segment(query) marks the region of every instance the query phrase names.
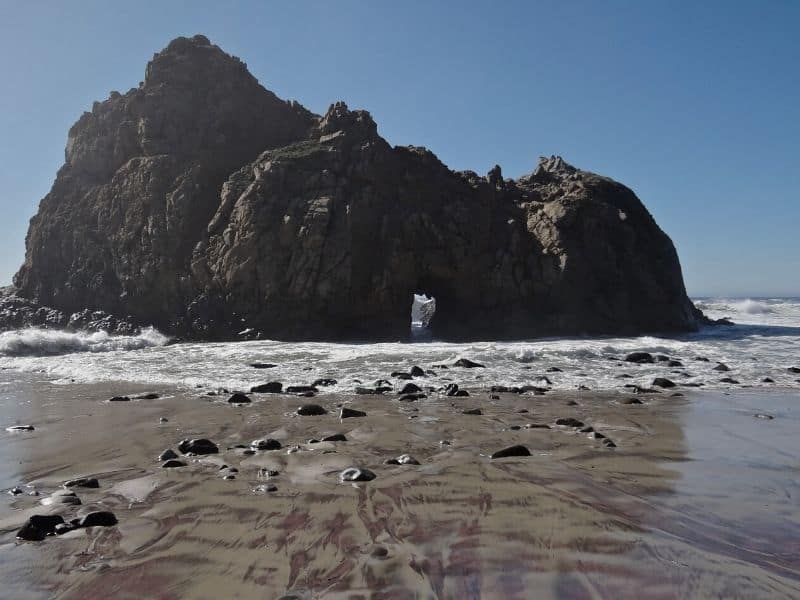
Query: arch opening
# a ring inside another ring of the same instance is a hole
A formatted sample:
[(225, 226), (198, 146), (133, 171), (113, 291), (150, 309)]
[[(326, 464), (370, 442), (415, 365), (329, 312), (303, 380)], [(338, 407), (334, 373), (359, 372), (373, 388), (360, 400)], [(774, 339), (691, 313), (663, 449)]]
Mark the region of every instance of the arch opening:
[(436, 311), (436, 299), (431, 295), (424, 293), (414, 293), (411, 306), (411, 334), (413, 338), (424, 338), (432, 336), (430, 326)]

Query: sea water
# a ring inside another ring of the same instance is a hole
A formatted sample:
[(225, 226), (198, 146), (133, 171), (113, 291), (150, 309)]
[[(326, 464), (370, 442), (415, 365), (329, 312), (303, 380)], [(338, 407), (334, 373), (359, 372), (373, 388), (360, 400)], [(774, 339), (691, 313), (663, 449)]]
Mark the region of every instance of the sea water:
[[(463, 387), (481, 388), (530, 384), (568, 390), (583, 386), (595, 390), (622, 390), (625, 384), (650, 385), (654, 377), (667, 377), (678, 383), (700, 384), (709, 389), (730, 387), (720, 379), (731, 377), (742, 385), (770, 387), (800, 387), (800, 375), (789, 372), (788, 367), (800, 367), (800, 298), (744, 299), (699, 298), (694, 301), (710, 318), (729, 317), (736, 325), (707, 327), (696, 333), (674, 336), (660, 336), (544, 339), (507, 342), (446, 343), (421, 336), (411, 342), (381, 343), (343, 343), (262, 341), (169, 344), (169, 338), (150, 328), (135, 336), (114, 336), (104, 333), (86, 333), (36, 329), (15, 330), (0, 334), (0, 385), (12, 385), (19, 377), (36, 378), (60, 384), (106, 382), (126, 382), (191, 389), (197, 388), (243, 390), (271, 380), (289, 384), (309, 384), (319, 378), (335, 378), (338, 384), (319, 389), (323, 392), (353, 392), (355, 385), (369, 385), (380, 379), (389, 379), (393, 371), (408, 371), (414, 364), (431, 371), (424, 384), (438, 386), (455, 381)], [(684, 367), (671, 368), (662, 364), (636, 365), (620, 360), (631, 351), (645, 351), (679, 360)], [(486, 369), (466, 369), (452, 367), (458, 358), (466, 358), (485, 365)], [(254, 369), (251, 363), (275, 363), (272, 369)], [(712, 370), (721, 361), (731, 369), (724, 373)], [(709, 362), (698, 361), (697, 357), (709, 358)], [(555, 366), (560, 372), (547, 372)], [(770, 377), (775, 383), (761, 381)]]

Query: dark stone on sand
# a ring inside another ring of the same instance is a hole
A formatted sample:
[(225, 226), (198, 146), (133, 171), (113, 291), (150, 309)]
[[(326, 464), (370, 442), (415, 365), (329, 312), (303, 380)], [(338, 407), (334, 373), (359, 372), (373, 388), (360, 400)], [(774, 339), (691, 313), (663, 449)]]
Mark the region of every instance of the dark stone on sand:
[(491, 394), (490, 397), (491, 400), (500, 400), (500, 396), (496, 394)]
[(59, 515), (33, 515), (28, 520), (16, 534), (17, 539), (29, 541), (40, 541), (44, 539), (46, 535), (55, 533), (55, 530), (58, 525), (64, 524), (64, 519)]
[(491, 456), (492, 459), (496, 459), (510, 457), (522, 457), (531, 456), (530, 450), (526, 447), (522, 445), (514, 445), (495, 452)]
[(616, 376), (616, 378), (621, 379), (629, 379), (633, 377), (629, 374), (624, 373)]
[(131, 399), (127, 396), (114, 396), (107, 401), (112, 402), (127, 402)]
[(494, 385), (490, 387), (490, 392), (501, 393), (519, 393), (521, 388), (517, 387), (509, 387), (501, 385)]
[(669, 360), (667, 364), (668, 367), (683, 367), (683, 363), (681, 361), (675, 360)]
[(344, 470), (340, 473), (340, 481), (345, 482), (362, 482), (374, 480), (376, 477), (375, 473), (367, 469), (363, 468), (350, 467)]
[(237, 392), (230, 396), (227, 403), (236, 404), (244, 404), (251, 403), (251, 399), (243, 393), (239, 393)]
[[(40, 541), (44, 540), (47, 534), (43, 531), (27, 523), (21, 529), (17, 531), (16, 536), (17, 539), (27, 541)], [(56, 531), (54, 527), (52, 531)]]
[(118, 521), (115, 515), (109, 511), (94, 511), (85, 515), (80, 522), (80, 527), (94, 527), (98, 526), (107, 527), (116, 525)]
[(578, 428), (584, 426), (583, 422), (577, 419), (570, 417), (566, 418), (559, 418), (555, 420), (556, 425)]
[(348, 441), (345, 435), (341, 433), (337, 433), (329, 436), (323, 437), (321, 441), (326, 442), (343, 442)]
[(251, 387), (250, 392), (253, 393), (282, 393), (283, 387), (282, 383), (278, 382), (267, 382), (269, 383), (262, 384), (255, 386)]
[(469, 415), (481, 415), (483, 414), (480, 408), (476, 408), (472, 409), (469, 409), (462, 411), (462, 414)]
[(741, 383), (737, 380), (733, 378), (729, 377), (726, 377), (721, 379), (720, 380), (721, 383), (734, 384), (738, 384)]
[(626, 384), (624, 387), (632, 390), (633, 393), (640, 394), (658, 394), (662, 392), (653, 388), (648, 388), (642, 387), (638, 385), (632, 384)]
[(314, 381), (312, 385), (314, 387), (327, 387), (335, 385), (339, 382), (335, 379), (331, 378), (321, 378)]
[(774, 381), (773, 379), (769, 377), (766, 377), (761, 380), (762, 383), (774, 383)]
[(411, 374), (406, 372), (401, 372), (395, 371), (397, 372), (392, 372), (390, 375), (391, 377), (403, 380), (409, 380), (413, 378)]
[(459, 389), (458, 384), (452, 383), (446, 385), (444, 389), (444, 395), (450, 397), (455, 396)]
[(406, 394), (399, 397), (399, 401), (411, 402), (416, 400), (423, 399), (427, 397), (424, 393), (415, 393), (413, 394)]
[(178, 454), (171, 449), (167, 449), (161, 453), (158, 457), (158, 461), (164, 461), (178, 458)]
[(671, 394), (670, 393), (670, 397), (681, 397), (685, 396), (681, 393), (679, 392), (675, 392)]
[(422, 391), (420, 387), (413, 383), (408, 383), (397, 393), (402, 394), (407, 394), (418, 393)]
[(383, 391), (378, 391), (385, 388), (375, 388), (359, 387), (355, 387), (355, 394), (360, 395), (379, 395), (383, 393)]
[(698, 356), (693, 360), (701, 362), (710, 362), (710, 360), (708, 358), (700, 356)]
[(643, 403), (640, 399), (632, 397), (627, 397), (620, 400), (620, 403), (626, 405), (639, 405), (643, 404)]
[(426, 375), (425, 371), (420, 367), (415, 365), (410, 370), (410, 374), (414, 377), (425, 377)]
[(594, 430), (595, 429), (591, 426), (585, 426), (579, 429), (580, 434), (581, 433), (592, 433)]
[(610, 448), (615, 448), (616, 444), (610, 439), (606, 438), (602, 440), (603, 445)]
[(94, 478), (78, 478), (64, 482), (63, 485), (66, 488), (76, 487), (89, 488), (100, 488), (98, 479)]
[(178, 445), (178, 450), (184, 454), (195, 454), (200, 455), (215, 454), (219, 452), (218, 446), (213, 442), (204, 438), (200, 438), (196, 439), (183, 439)]
[(546, 369), (546, 372), (551, 373), (563, 372), (561, 371), (563, 370), (557, 367), (550, 367)]
[(35, 430), (34, 426), (30, 425), (16, 425), (12, 426), (6, 427), (6, 431), (11, 432), (26, 432)]
[(302, 392), (295, 394), (295, 396), (305, 398), (310, 398), (316, 396), (315, 392), (311, 391), (304, 391), (306, 392)]
[(639, 364), (654, 363), (654, 358), (650, 353), (646, 352), (634, 352), (629, 354), (623, 359), (627, 362), (630, 362)]
[(655, 386), (665, 388), (671, 388), (677, 386), (674, 382), (666, 378), (659, 377), (654, 379), (652, 385)]
[(161, 468), (176, 468), (183, 467), (187, 466), (187, 463), (175, 459), (171, 459), (164, 462), (161, 466)]
[(315, 404), (305, 404), (297, 409), (296, 414), (303, 416), (319, 416), (327, 414), (327, 410), (319, 405)]
[(155, 393), (146, 393), (144, 394), (138, 395), (133, 397), (133, 399), (138, 400), (152, 400), (160, 398), (159, 394)]
[(578, 404), (578, 402), (574, 400), (569, 400), (565, 402), (565, 405), (570, 406), (577, 406)]
[(724, 372), (730, 371), (730, 368), (724, 363), (719, 362), (716, 366), (712, 368), (713, 371)]
[(307, 385), (295, 385), (286, 387), (286, 393), (291, 394), (298, 394), (308, 392), (312, 392), (316, 393), (318, 390), (316, 387)]
[(538, 423), (529, 423), (525, 425), (526, 430), (527, 429), (551, 429), (550, 425)]
[(520, 393), (532, 392), (536, 395), (541, 395), (545, 394), (548, 390), (547, 388), (543, 388), (538, 386), (530, 385), (524, 385), (519, 388)]
[(592, 439), (607, 439), (605, 435), (601, 433), (596, 431), (591, 431), (593, 432), (589, 432), (589, 437)]
[(339, 418), (341, 419), (350, 418), (363, 417), (367, 416), (367, 413), (363, 411), (346, 407), (342, 407), (340, 413)]
[(252, 363), (249, 365), (253, 368), (258, 369), (264, 369), (273, 368), (277, 366), (277, 365), (271, 363), (267, 363), (257, 362), (256, 363)]
[(800, 367), (789, 367), (787, 370), (789, 373), (798, 374), (800, 373)]
[(460, 389), (459, 389), (452, 394), (453, 397), (469, 397), (470, 395), (466, 390)]
[(275, 439), (269, 438), (263, 438), (251, 441), (250, 447), (257, 450), (266, 451), (278, 450), (282, 448), (281, 442)]
[(470, 359), (461, 358), (456, 361), (453, 366), (457, 367), (468, 368), (485, 368), (485, 366), (479, 363), (469, 360)]
[(395, 458), (389, 459), (385, 461), (385, 464), (392, 465), (420, 465), (419, 461), (413, 457), (407, 454), (403, 454)]

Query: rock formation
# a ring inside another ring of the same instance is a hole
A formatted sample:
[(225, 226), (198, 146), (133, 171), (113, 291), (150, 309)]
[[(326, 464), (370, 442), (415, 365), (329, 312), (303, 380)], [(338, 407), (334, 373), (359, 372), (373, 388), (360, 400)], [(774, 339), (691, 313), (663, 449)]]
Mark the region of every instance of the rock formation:
[(542, 158), (533, 173), (516, 180), (504, 179), (498, 166), (484, 178), (473, 172), (453, 172), (423, 147), (393, 147), (379, 136), (370, 114), (336, 102), (322, 118), (263, 89), (239, 60), (226, 54), (202, 36), (176, 39), (149, 63), (143, 84), (123, 95), (115, 93), (81, 117), (69, 132), (65, 163), (29, 228), (25, 263), (14, 279), (20, 296), (67, 312), (89, 308), (127, 315), (175, 334), (198, 338), (231, 338), (244, 329), (252, 336), (305, 339), (382, 339), (408, 336), (413, 293), (424, 293), (437, 299), (429, 329), (442, 338), (520, 338), (545, 335), (668, 332), (695, 330), (704, 318), (687, 297), (675, 248), (631, 190), (609, 179), (573, 168), (558, 157)]

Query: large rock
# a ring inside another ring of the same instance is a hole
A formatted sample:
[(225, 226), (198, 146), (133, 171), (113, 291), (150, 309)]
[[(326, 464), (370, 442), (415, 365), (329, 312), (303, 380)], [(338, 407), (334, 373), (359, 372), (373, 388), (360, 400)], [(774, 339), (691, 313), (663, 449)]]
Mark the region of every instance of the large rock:
[(221, 187), (231, 174), (266, 149), (304, 139), (315, 121), (313, 115), (296, 103), (287, 103), (262, 87), (240, 60), (223, 52), (203, 36), (175, 39), (147, 65), (143, 83), (124, 94), (112, 92), (107, 100), (95, 103), (69, 130), (64, 165), (30, 225), (25, 263), (13, 280), (23, 296), (63, 310), (74, 311), (89, 307), (127, 314), (166, 328), (186, 314), (187, 303), (197, 295), (188, 276), (189, 256), (218, 208)]
[(502, 338), (565, 334), (672, 332), (696, 329), (703, 317), (687, 298), (675, 248), (631, 190), (609, 179), (571, 167), (559, 157), (542, 158), (534, 172), (515, 181), (503, 178), (499, 166), (483, 178), (472, 172), (453, 172), (424, 147), (393, 147), (379, 136), (370, 114), (336, 102), (322, 118), (263, 89), (239, 60), (226, 54), (202, 36), (176, 39), (152, 59), (141, 86), (97, 104), (70, 130), (64, 166), (29, 227), (26, 262), (14, 279), (21, 296), (67, 311), (89, 308), (130, 315), (176, 334), (200, 338), (234, 338), (240, 332), (274, 338), (395, 338), (409, 334), (414, 292), (436, 297), (436, 310), (427, 323), (433, 334), (444, 338)]

